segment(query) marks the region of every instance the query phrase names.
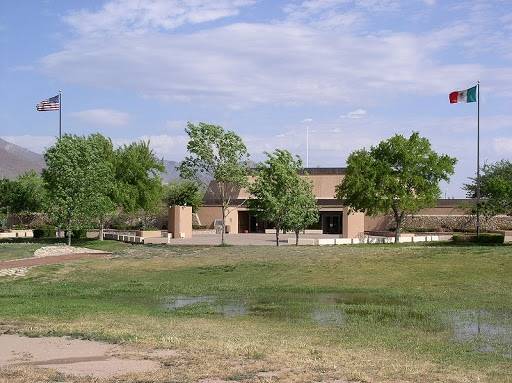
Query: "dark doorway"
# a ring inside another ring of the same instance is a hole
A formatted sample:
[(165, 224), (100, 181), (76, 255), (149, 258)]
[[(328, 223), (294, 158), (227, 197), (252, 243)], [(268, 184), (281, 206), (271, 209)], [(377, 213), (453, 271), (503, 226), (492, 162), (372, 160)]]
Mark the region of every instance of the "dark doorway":
[(265, 232), (265, 228), (266, 226), (264, 222), (257, 217), (251, 214), (249, 214), (249, 218), (250, 226), (249, 232), (254, 233), (263, 233)]
[(341, 232), (341, 215), (342, 214), (339, 213), (335, 214), (323, 214), (322, 217), (322, 229), (324, 234), (340, 234)]
[(237, 232), (242, 233), (247, 233), (250, 231), (249, 224), (249, 212), (247, 211), (238, 211), (239, 231)]

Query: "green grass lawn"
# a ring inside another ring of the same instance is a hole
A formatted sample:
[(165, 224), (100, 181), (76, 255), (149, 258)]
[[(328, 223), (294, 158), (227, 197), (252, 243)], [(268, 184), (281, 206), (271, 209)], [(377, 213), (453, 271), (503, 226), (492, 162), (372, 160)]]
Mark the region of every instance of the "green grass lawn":
[[(197, 247), (135, 246), (111, 242), (90, 241), (89, 247), (109, 249), (116, 255), (111, 259), (98, 259), (32, 269), (26, 277), (17, 279), (0, 278), (0, 323), (14, 331), (37, 335), (72, 335), (87, 338), (131, 343), (139, 347), (165, 347), (180, 350), (180, 360), (169, 366), (169, 377), (178, 381), (195, 381), (206, 376), (237, 381), (261, 381), (257, 372), (274, 371), (280, 375), (279, 381), (331, 381), (342, 378), (364, 381), (465, 382), (512, 382), (512, 246), (402, 246), (384, 245), (321, 247)], [(0, 258), (11, 245), (14, 253), (36, 245), (0, 244)]]
[(42, 246), (41, 244), (33, 243), (18, 243), (0, 242), (0, 261), (23, 258), (31, 257), (36, 250)]
[[(49, 246), (59, 244), (66, 244), (65, 239), (37, 239), (19, 238), (0, 241), (0, 261), (33, 257), (34, 252), (38, 249), (44, 246)], [(110, 241), (88, 240), (82, 239), (84, 240), (76, 240), (71, 244), (74, 246), (92, 248), (90, 249), (102, 250), (115, 253), (126, 249), (126, 248), (131, 246), (121, 242)]]

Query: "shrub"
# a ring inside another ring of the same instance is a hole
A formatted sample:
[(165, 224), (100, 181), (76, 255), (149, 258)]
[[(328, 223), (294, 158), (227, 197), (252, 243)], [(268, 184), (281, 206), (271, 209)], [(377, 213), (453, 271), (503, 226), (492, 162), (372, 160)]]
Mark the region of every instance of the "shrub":
[[(422, 233), (435, 232), (439, 232), (443, 231), (439, 228), (435, 227), (414, 227), (404, 226), (402, 230), (404, 232), (413, 232)], [(394, 227), (392, 231), (396, 230), (395, 229)]]
[(72, 231), (72, 238), (77, 239), (84, 239), (87, 237), (86, 234), (88, 230), (84, 229), (78, 229)]
[(55, 227), (49, 226), (40, 226), (42, 227), (35, 228), (33, 231), (34, 238), (55, 238), (56, 234), (55, 235), (56, 231)]
[(489, 244), (504, 244), (504, 235), (497, 233), (483, 233), (478, 236), (475, 234), (457, 234), (453, 235), (453, 242), (458, 243), (466, 243)]

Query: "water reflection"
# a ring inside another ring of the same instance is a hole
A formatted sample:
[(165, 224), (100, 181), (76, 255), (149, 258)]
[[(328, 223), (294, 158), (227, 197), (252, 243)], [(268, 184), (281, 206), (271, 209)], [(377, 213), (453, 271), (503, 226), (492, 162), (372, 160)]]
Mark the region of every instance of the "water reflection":
[(488, 353), (497, 353), (508, 357), (512, 357), (512, 313), (492, 312), (484, 310), (460, 310), (448, 313), (448, 320), (451, 326), (453, 333), (453, 339), (458, 342), (474, 343), (476, 351)]
[(187, 296), (181, 295), (167, 298), (163, 306), (170, 311), (174, 311), (191, 306), (202, 304), (206, 304), (214, 311), (228, 317), (233, 317), (247, 315), (249, 311), (244, 302), (236, 300), (223, 300), (216, 296), (209, 295), (195, 296)]
[(170, 310), (175, 310), (196, 304), (205, 303), (209, 304), (214, 302), (216, 298), (213, 296), (209, 296), (203, 295), (205, 296), (178, 296), (170, 298), (165, 304), (164, 302), (164, 307)]
[(317, 308), (312, 311), (311, 316), (312, 320), (316, 323), (323, 326), (341, 326), (345, 324), (345, 313), (342, 311), (332, 307), (327, 307), (323, 308)]

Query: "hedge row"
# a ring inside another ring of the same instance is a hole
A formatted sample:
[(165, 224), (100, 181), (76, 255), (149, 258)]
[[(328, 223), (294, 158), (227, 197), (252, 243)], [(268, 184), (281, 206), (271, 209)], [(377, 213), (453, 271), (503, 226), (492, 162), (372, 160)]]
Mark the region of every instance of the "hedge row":
[(478, 236), (475, 234), (453, 234), (453, 242), (458, 243), (467, 243), (490, 244), (504, 244), (504, 235), (497, 233), (482, 233)]

